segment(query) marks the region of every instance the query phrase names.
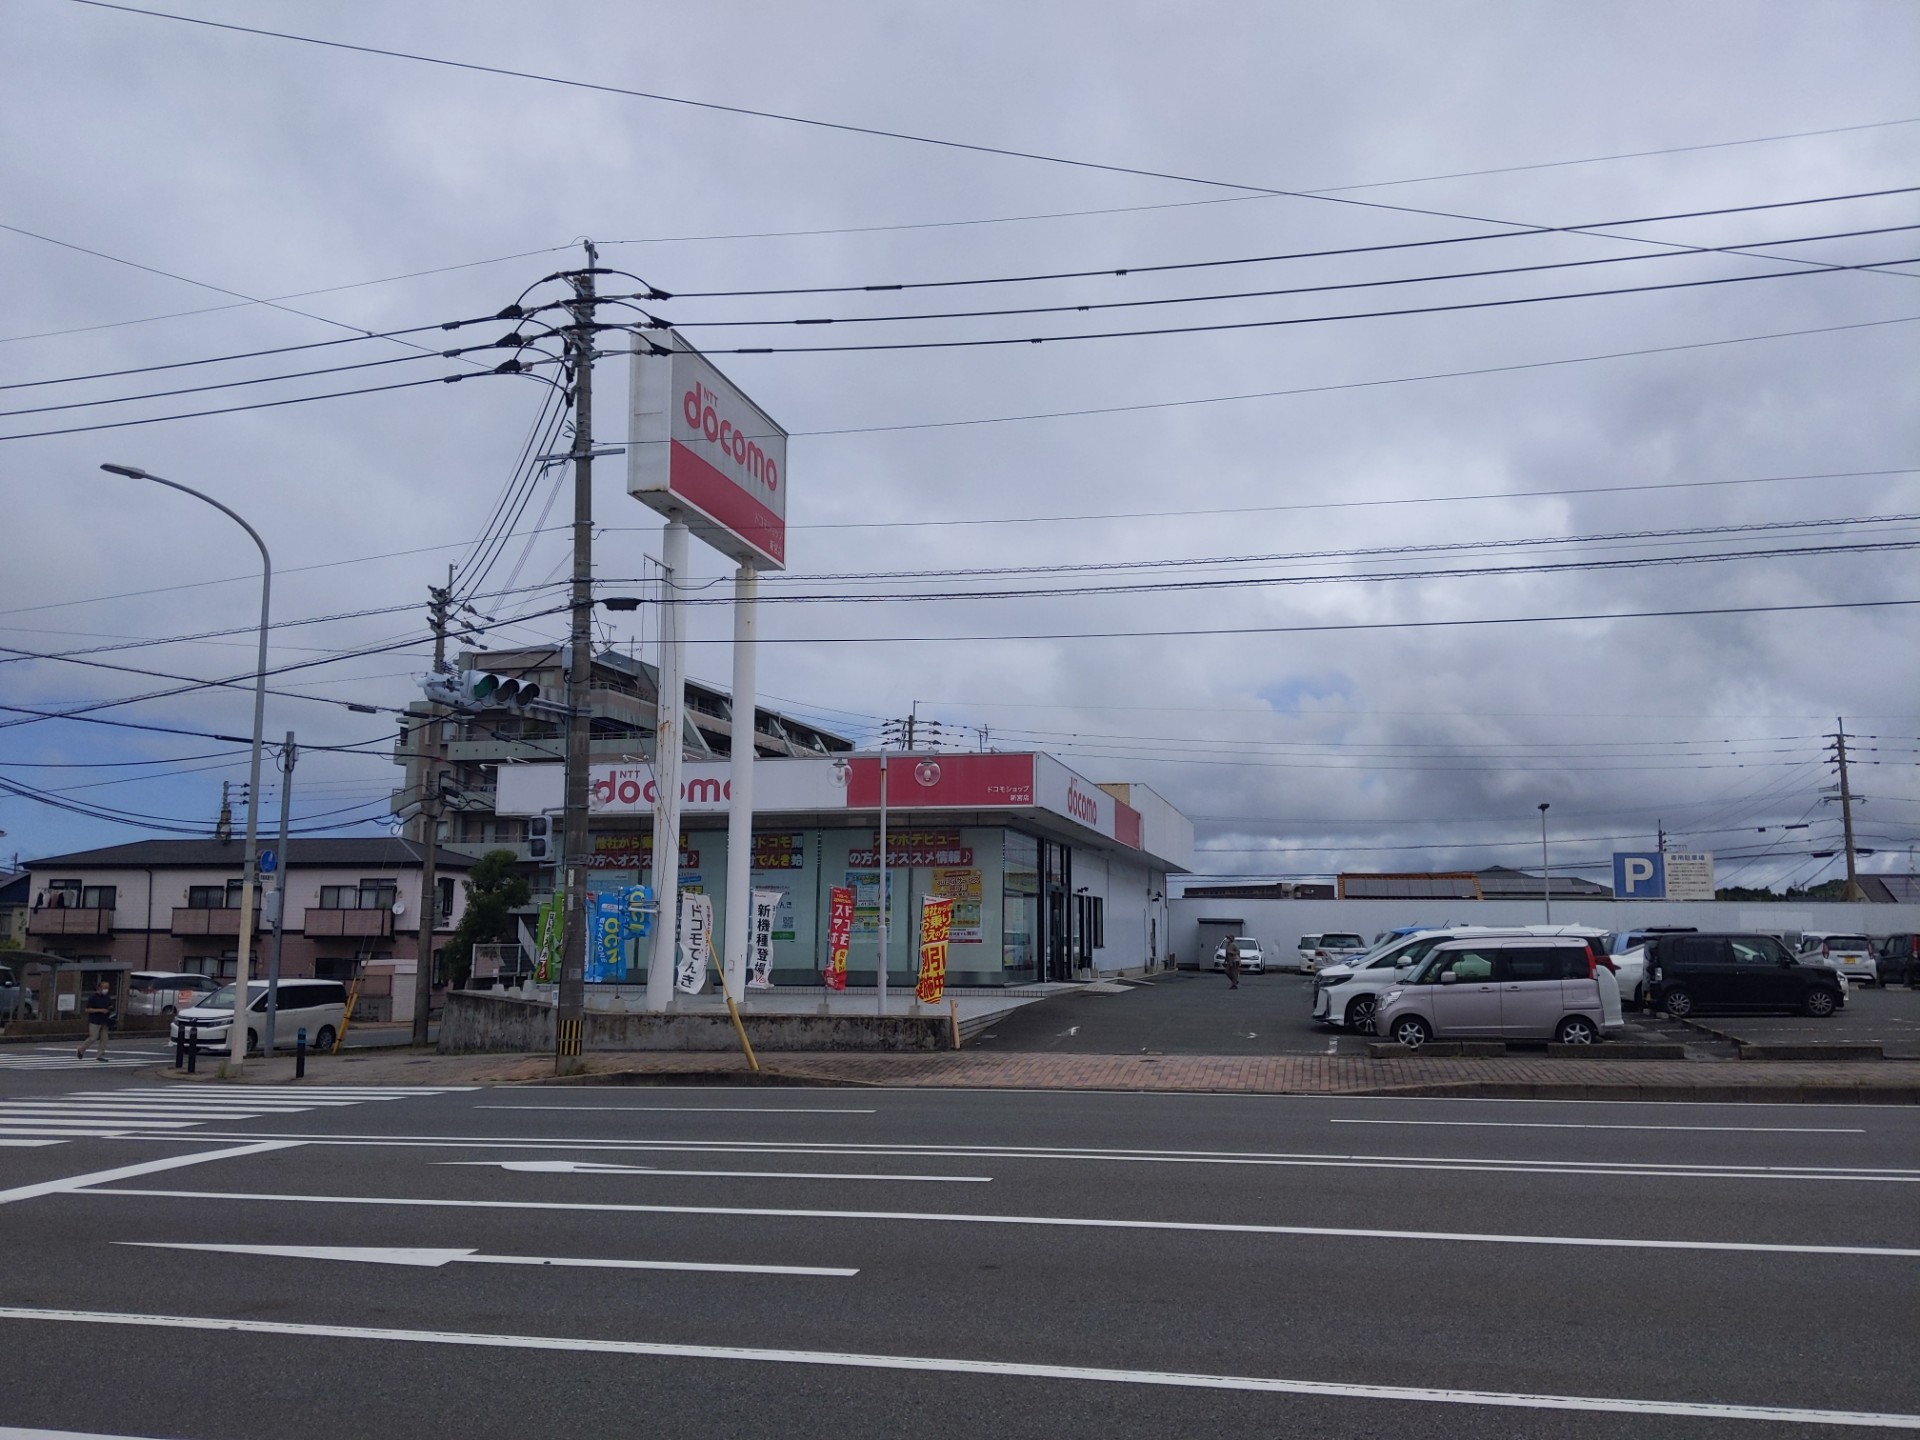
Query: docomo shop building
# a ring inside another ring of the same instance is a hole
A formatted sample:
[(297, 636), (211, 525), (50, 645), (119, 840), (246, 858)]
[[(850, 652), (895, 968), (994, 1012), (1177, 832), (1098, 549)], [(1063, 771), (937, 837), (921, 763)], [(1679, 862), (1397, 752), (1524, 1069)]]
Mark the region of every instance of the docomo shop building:
[[(886, 757), (888, 985), (911, 985), (917, 972), (917, 925), (922, 896), (947, 896), (954, 901), (947, 981), (954, 986), (1005, 986), (1139, 972), (1168, 966), (1167, 875), (1191, 869), (1194, 829), (1186, 817), (1144, 785), (1092, 783), (1048, 755), (1033, 753), (889, 753)], [(851, 888), (855, 905), (847, 984), (870, 987), (876, 979), (881, 871), (878, 844), (882, 760), (876, 753), (844, 756), (760, 759), (754, 763), (753, 889), (778, 891), (773, 947), (775, 985), (818, 987), (826, 960), (830, 890)], [(649, 764), (594, 764), (590, 784), (590, 890), (652, 883), (654, 782)], [(682, 764), (681, 891), (710, 894), (716, 918), (726, 913), (728, 765)], [(495, 813), (502, 816), (558, 814), (563, 800), (563, 766), (527, 764), (499, 767)], [(644, 980), (652, 939), (630, 944), (624, 980)]]

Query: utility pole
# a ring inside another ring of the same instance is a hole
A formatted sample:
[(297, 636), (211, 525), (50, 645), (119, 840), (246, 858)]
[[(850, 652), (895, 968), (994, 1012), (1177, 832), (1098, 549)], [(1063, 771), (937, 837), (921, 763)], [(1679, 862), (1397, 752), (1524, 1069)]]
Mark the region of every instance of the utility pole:
[(568, 277), (575, 293), (566, 343), (574, 390), (574, 505), (571, 610), (562, 871), (564, 889), (561, 969), (556, 1002), (556, 1073), (570, 1073), (580, 1066), (585, 993), (586, 921), (586, 865), (589, 847), (588, 806), (591, 753), (590, 697), (592, 592), (592, 368), (595, 340), (595, 287), (596, 247), (586, 242), (586, 268)]
[[(428, 1043), (433, 980), (433, 939), (438, 916), (437, 893), (437, 849), (440, 790), (436, 756), (428, 747), (434, 743), (433, 729), (440, 710), (430, 702), (428, 715), (415, 730), (415, 755), (420, 765), (421, 801), (421, 890), (418, 923), (412, 1031), (413, 1044), (423, 1046)], [(444, 672), (447, 628), (452, 605), (453, 568), (450, 564), (447, 586), (430, 588), (429, 617), (434, 639), (434, 675)]]
[(910, 712), (906, 722), (904, 750), (911, 754), (915, 748), (917, 724), (917, 700), (913, 700), (910, 704)]
[(1657, 832), (1657, 849), (1660, 853), (1664, 853), (1666, 849), (1666, 838), (1664, 830), (1663, 821), (1656, 820)]
[(1865, 900), (1865, 895), (1858, 882), (1857, 860), (1852, 812), (1853, 797), (1850, 786), (1846, 745), (1847, 737), (1844, 727), (1844, 717), (1837, 717), (1837, 730), (1832, 737), (1838, 772), (1839, 787), (1838, 796), (1842, 812), (1846, 876), (1843, 899), (1849, 901)]
[(293, 772), (297, 757), (294, 732), (289, 731), (276, 764), (281, 773), (277, 851), (276, 898), (272, 923), (272, 942), (269, 961), (268, 1003), (263, 1048), (265, 1056), (270, 1058), (274, 1053), (278, 987), (280, 979), (289, 865), (288, 845), (289, 839), (290, 796)]

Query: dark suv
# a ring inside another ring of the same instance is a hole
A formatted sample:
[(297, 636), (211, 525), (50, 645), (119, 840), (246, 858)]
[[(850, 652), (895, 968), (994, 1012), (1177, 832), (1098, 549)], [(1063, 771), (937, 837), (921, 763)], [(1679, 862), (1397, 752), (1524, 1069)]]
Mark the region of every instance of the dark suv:
[(1886, 937), (1879, 946), (1878, 976), (1881, 986), (1896, 983), (1905, 983), (1911, 988), (1920, 988), (1920, 933), (1902, 933)]
[(1829, 1017), (1846, 1003), (1844, 982), (1832, 967), (1795, 958), (1776, 937), (1758, 934), (1693, 934), (1653, 935), (1646, 943), (1647, 1004), (1679, 1018), (1706, 1011), (1789, 1011)]

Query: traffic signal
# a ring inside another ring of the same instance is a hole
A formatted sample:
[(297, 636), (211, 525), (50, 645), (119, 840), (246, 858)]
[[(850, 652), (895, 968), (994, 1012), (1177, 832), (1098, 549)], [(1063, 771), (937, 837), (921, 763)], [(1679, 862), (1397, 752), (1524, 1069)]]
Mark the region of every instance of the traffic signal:
[(552, 830), (551, 818), (545, 815), (537, 815), (529, 818), (527, 832), (528, 859), (536, 861), (545, 861), (552, 858), (551, 836)]
[(493, 708), (521, 709), (540, 699), (540, 688), (533, 680), (476, 670), (435, 673), (421, 677), (421, 686), (429, 699), (461, 711), (474, 711)]

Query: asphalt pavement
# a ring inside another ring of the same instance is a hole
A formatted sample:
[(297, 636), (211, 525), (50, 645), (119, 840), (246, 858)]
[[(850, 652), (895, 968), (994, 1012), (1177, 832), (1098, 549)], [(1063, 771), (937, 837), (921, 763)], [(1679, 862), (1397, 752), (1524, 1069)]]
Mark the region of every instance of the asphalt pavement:
[(0, 1071), (0, 1170), (8, 1262), (0, 1280), (0, 1425), (126, 1436), (233, 1440), (349, 1434), (783, 1436), (1384, 1436), (1809, 1436), (1857, 1426), (1920, 1429), (1920, 1368), (1912, 1365), (1920, 1108), (1529, 1102), (1250, 1095), (929, 1090), (172, 1084), (104, 1066), (54, 1096)]

